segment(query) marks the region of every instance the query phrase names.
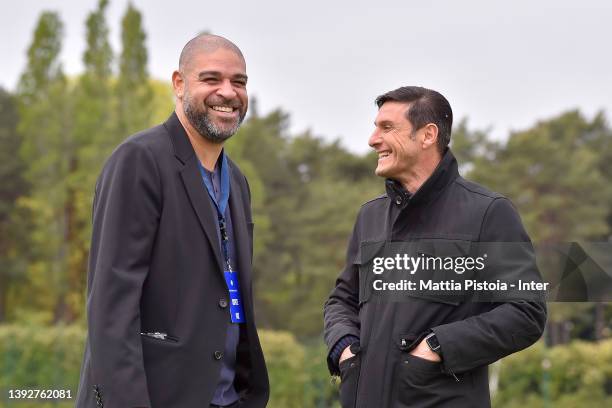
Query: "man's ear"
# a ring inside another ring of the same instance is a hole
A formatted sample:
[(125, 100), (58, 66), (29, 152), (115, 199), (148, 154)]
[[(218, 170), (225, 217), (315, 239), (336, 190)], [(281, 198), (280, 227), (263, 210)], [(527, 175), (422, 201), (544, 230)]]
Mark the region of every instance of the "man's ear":
[(426, 125), (425, 124), (424, 128), (422, 145), (423, 149), (427, 149), (431, 147), (435, 147), (437, 143), (438, 133), (438, 129), (437, 125), (433, 123), (430, 123)]
[(173, 72), (172, 77), (172, 82), (175, 96), (178, 100), (182, 100), (184, 89), (184, 81), (181, 73), (177, 70)]

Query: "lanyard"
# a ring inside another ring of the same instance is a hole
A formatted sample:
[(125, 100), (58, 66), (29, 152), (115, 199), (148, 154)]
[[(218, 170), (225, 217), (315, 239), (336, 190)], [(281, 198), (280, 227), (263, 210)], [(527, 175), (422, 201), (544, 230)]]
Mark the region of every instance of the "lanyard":
[(228, 271), (232, 271), (229, 254), (228, 245), (229, 238), (227, 232), (227, 224), (224, 216), (229, 201), (230, 189), (229, 170), (226, 156), (222, 150), (221, 154), (222, 158), (221, 163), (221, 179), (220, 186), (221, 192), (219, 201), (217, 201), (213, 185), (200, 161), (198, 159), (198, 164), (200, 171), (203, 180), (209, 195), (214, 204), (217, 211), (219, 228), (223, 253)]

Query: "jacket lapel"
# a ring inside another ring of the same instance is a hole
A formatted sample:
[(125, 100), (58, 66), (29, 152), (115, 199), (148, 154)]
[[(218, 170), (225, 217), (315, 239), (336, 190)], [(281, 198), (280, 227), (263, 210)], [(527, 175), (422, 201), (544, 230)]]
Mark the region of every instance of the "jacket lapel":
[(218, 265), (219, 273), (223, 273), (223, 263), (221, 254), (221, 250), (218, 243), (217, 227), (215, 219), (216, 210), (213, 205), (203, 183), (197, 162), (197, 158), (186, 133), (177, 116), (173, 113), (164, 125), (170, 134), (176, 158), (185, 165), (180, 171), (180, 176), (192, 206), (203, 229), (209, 241)]
[(204, 231), (209, 240), (219, 267), (219, 271), (223, 271), (223, 265), (221, 253), (218, 242), (218, 238), (217, 225), (214, 218), (216, 211), (210, 198), (205, 190), (199, 169), (197, 163), (197, 158), (188, 162), (180, 172), (183, 183), (193, 208)]

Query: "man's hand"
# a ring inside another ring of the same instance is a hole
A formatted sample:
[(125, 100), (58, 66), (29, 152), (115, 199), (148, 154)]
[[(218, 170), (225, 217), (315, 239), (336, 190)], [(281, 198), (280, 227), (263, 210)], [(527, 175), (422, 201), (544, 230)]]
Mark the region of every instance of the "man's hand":
[(350, 349), (350, 346), (347, 346), (343, 351), (340, 357), (339, 361), (338, 365), (339, 364), (343, 361), (354, 356)]
[(436, 353), (431, 350), (424, 339), (412, 350), (411, 350), (409, 354), (418, 357), (431, 361), (436, 362), (441, 362), (441, 357)]

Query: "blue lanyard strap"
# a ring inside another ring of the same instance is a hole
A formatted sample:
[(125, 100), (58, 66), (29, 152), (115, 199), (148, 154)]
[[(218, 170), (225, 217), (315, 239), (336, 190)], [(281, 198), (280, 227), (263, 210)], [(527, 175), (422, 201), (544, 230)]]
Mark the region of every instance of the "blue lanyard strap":
[(221, 190), (220, 199), (217, 201), (213, 185), (200, 161), (198, 159), (198, 164), (200, 171), (203, 180), (209, 195), (214, 204), (218, 217), (219, 229), (224, 256), (228, 270), (232, 271), (228, 248), (228, 243), (227, 224), (225, 218), (225, 213), (229, 200), (230, 190), (229, 169), (226, 156), (222, 150), (221, 155), (221, 183), (220, 188)]

